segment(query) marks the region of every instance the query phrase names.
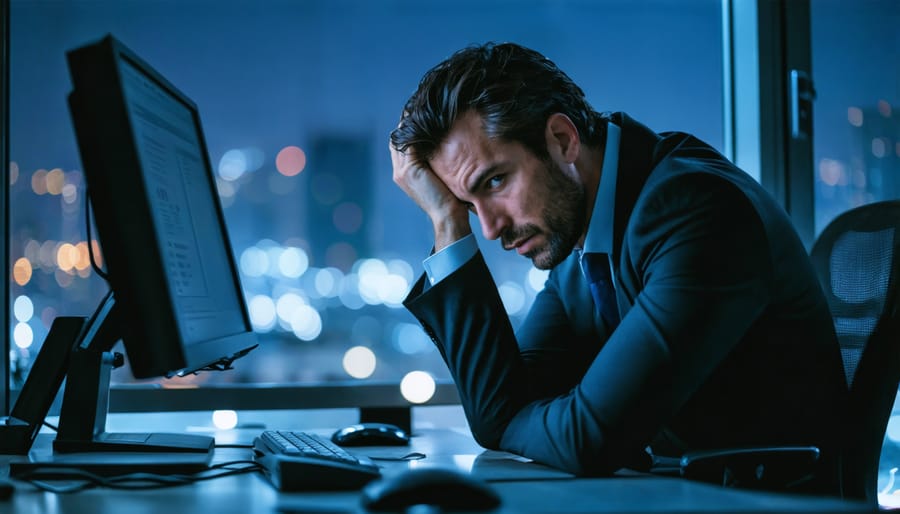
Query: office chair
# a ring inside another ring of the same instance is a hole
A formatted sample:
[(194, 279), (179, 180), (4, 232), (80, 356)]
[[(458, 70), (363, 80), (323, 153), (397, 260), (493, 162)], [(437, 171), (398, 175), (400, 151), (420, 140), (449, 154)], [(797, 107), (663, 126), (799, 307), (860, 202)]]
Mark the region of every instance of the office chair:
[(873, 505), (877, 504), (876, 492), (879, 463), (885, 432), (892, 410), (900, 379), (900, 290), (897, 283), (900, 270), (900, 200), (878, 202), (855, 208), (840, 215), (829, 224), (818, 238), (811, 251), (811, 258), (822, 283), (835, 324), (850, 393), (847, 407), (841, 466), (843, 495), (847, 498), (862, 499)]
[[(846, 498), (863, 500), (877, 506), (877, 476), (883, 440), (900, 380), (900, 291), (896, 282), (900, 273), (900, 201), (884, 201), (855, 208), (840, 215), (828, 225), (815, 242), (810, 256), (824, 290), (835, 325), (850, 393), (843, 419), (840, 473), (841, 494)], [(818, 447), (802, 447), (732, 448), (686, 453), (680, 461), (681, 476), (728, 485), (789, 490), (805, 476), (812, 476), (820, 457)]]

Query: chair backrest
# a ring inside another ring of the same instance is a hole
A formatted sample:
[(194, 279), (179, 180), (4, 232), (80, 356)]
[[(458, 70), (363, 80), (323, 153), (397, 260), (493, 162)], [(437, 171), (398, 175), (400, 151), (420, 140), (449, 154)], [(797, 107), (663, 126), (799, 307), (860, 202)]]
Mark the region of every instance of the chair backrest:
[(900, 323), (898, 295), (898, 270), (900, 266), (900, 201), (884, 201), (855, 208), (838, 216), (821, 233), (811, 251), (811, 256), (828, 299), (843, 357), (846, 376), (850, 393), (844, 425), (841, 465), (843, 495), (849, 498), (864, 499), (873, 504), (877, 503), (877, 484), (879, 463), (885, 432), (900, 382)]

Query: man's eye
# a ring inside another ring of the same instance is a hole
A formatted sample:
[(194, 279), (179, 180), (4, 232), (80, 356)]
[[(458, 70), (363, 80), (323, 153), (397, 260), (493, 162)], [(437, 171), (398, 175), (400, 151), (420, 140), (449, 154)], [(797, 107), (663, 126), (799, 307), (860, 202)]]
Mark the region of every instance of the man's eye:
[(488, 186), (493, 189), (498, 187), (503, 184), (504, 179), (504, 175), (498, 175), (491, 177), (488, 181)]

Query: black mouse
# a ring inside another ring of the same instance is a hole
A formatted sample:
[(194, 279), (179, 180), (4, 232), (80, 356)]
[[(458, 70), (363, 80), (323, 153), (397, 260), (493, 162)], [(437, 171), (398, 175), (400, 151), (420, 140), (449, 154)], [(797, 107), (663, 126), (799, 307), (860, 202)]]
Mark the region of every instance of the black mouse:
[(409, 434), (402, 429), (394, 425), (382, 423), (361, 423), (342, 428), (333, 433), (331, 438), (333, 442), (341, 446), (401, 446), (409, 444)]
[(383, 478), (370, 483), (362, 489), (361, 503), (364, 508), (371, 511), (402, 511), (414, 505), (432, 505), (448, 511), (482, 511), (496, 509), (501, 503), (500, 497), (488, 484), (460, 471), (441, 468), (411, 468), (396, 475)]

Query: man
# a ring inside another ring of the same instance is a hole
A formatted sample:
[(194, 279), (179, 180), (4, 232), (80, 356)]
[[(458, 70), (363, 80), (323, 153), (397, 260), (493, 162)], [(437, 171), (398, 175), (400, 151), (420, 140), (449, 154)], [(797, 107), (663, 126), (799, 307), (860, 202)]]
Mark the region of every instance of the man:
[[(839, 409), (847, 391), (840, 354), (827, 304), (804, 248), (784, 211), (755, 181), (706, 144), (685, 133), (655, 133), (622, 113), (600, 115), (588, 104), (581, 89), (544, 56), (512, 43), (464, 48), (425, 74), (390, 138), (395, 181), (429, 216), (435, 231), (434, 254), (425, 261), (426, 275), (415, 285), (405, 303), (438, 346), (454, 378), (474, 437), (486, 448), (507, 450), (577, 474), (604, 474), (632, 465), (648, 446), (656, 453), (675, 456), (690, 450), (756, 445), (797, 444), (820, 446), (825, 462), (834, 463)], [(551, 270), (545, 287), (515, 336), (471, 232), (468, 213), (478, 216), (484, 236), (532, 260), (536, 267)]]

